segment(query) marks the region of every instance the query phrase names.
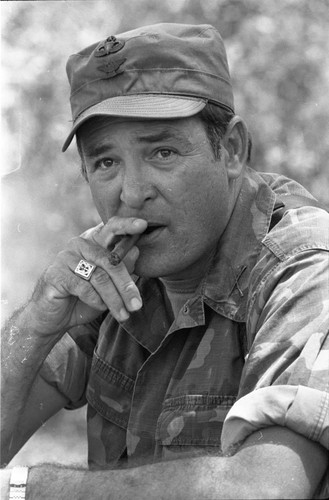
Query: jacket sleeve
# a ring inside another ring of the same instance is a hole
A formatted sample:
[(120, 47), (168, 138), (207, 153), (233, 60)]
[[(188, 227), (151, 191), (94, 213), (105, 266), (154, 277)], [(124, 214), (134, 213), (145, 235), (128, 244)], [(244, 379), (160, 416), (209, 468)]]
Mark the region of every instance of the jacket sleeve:
[(92, 323), (75, 327), (68, 331), (53, 348), (45, 360), (40, 370), (39, 374), (45, 382), (54, 387), (64, 396), (69, 400), (66, 409), (73, 409), (78, 408), (86, 404), (85, 392), (89, 377), (90, 369), (93, 353), (98, 337), (99, 328), (103, 318), (100, 318)]
[(238, 399), (228, 414), (224, 423), (222, 435), (222, 447), (225, 452), (252, 433), (259, 429), (273, 425), (285, 426), (296, 432), (329, 448), (329, 254), (329, 216), (322, 210), (308, 207), (303, 209), (291, 210), (265, 239), (259, 261), (251, 276), (247, 328), (249, 349), (241, 380)]

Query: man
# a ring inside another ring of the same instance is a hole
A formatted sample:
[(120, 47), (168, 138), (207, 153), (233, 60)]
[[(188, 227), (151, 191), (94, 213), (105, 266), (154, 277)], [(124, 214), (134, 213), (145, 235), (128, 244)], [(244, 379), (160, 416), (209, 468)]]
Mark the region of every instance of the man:
[[(302, 498), (325, 495), (328, 436), (327, 354), (328, 350), (328, 215), (301, 186), (281, 176), (258, 174), (247, 166), (250, 143), (245, 122), (234, 114), (233, 96), (223, 42), (214, 27), (164, 24), (142, 28), (104, 40), (70, 57), (67, 68), (71, 89), (73, 127), (64, 146), (65, 151), (75, 134), (82, 167), (103, 223), (71, 241), (41, 277), (30, 301), (10, 319), (3, 337), (3, 463), (7, 463), (42, 422), (63, 407), (74, 408), (88, 403), (89, 470), (44, 466), (13, 472), (11, 482), (23, 495), (26, 486), (27, 498), (197, 498)], [(4, 471), (7, 491), (10, 471)]]

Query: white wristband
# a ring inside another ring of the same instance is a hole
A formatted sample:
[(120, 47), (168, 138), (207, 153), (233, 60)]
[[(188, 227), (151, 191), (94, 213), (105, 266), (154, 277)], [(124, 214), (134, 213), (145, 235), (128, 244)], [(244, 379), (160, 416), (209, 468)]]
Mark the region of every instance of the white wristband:
[(29, 469), (25, 466), (15, 466), (12, 470), (10, 480), (9, 500), (25, 500), (26, 486), (28, 477), (28, 473)]

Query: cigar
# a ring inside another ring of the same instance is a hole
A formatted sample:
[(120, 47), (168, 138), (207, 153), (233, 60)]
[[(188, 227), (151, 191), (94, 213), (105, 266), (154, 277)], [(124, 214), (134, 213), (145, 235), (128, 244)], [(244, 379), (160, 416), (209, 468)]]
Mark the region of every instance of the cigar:
[(126, 235), (121, 238), (116, 244), (110, 254), (110, 258), (109, 258), (112, 265), (118, 265), (128, 252), (136, 243), (140, 237), (142, 235), (140, 234), (137, 234), (133, 235)]

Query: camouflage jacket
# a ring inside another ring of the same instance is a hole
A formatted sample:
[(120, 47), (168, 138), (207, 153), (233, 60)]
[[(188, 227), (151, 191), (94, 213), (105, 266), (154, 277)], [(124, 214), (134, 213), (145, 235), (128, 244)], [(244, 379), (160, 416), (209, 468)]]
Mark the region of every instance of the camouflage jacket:
[(92, 324), (76, 328), (69, 332), (53, 350), (41, 371), (42, 376), (68, 397), (72, 408), (88, 402), (89, 465), (96, 468), (169, 459), (177, 453), (218, 450), (226, 451), (257, 429), (273, 425), (285, 426), (329, 447), (328, 341), (329, 309), (329, 215), (323, 210), (311, 207), (289, 210), (275, 227), (268, 233), (273, 210), (279, 199), (290, 193), (310, 196), (301, 186), (284, 177), (272, 174), (260, 174), (248, 169), (241, 192), (212, 264), (192, 299), (188, 300), (174, 320), (163, 285), (158, 279), (138, 279), (144, 307), (123, 324), (119, 324), (109, 315)]

